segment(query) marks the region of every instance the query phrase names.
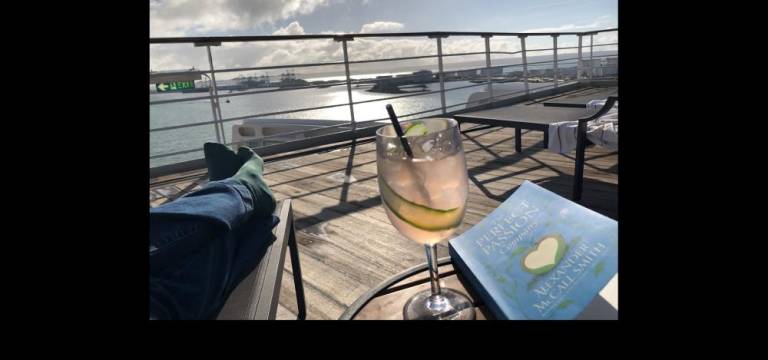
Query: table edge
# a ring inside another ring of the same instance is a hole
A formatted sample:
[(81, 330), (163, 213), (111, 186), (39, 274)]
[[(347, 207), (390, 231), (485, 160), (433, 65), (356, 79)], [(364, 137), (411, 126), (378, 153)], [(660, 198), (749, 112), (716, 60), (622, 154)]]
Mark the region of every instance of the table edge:
[[(387, 279), (372, 289), (363, 294), (350, 305), (339, 318), (339, 320), (352, 320), (359, 311), (379, 293), (394, 284), (421, 271), (425, 271), (429, 268), (427, 262), (413, 266)], [(452, 264), (452, 259), (449, 257), (438, 258), (438, 266)]]

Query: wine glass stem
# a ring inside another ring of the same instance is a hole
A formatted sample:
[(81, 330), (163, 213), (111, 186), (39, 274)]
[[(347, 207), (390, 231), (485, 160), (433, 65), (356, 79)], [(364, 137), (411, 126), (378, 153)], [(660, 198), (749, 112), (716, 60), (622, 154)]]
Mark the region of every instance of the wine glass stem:
[(425, 245), (425, 248), (428, 260), (429, 271), (431, 283), (431, 288), (432, 294), (431, 298), (434, 300), (438, 300), (442, 297), (441, 294), (441, 288), (439, 282), (439, 278), (437, 256), (437, 243), (432, 245)]

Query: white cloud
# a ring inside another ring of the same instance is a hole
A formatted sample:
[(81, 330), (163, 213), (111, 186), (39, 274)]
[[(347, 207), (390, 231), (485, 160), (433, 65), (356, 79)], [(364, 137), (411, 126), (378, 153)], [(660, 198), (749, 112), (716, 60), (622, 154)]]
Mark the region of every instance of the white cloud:
[(549, 27), (530, 29), (523, 31), (529, 33), (537, 33), (560, 32), (572, 32), (582, 30), (587, 30), (592, 29), (598, 26), (597, 22), (592, 23), (584, 25), (568, 24), (556, 27)]
[(305, 34), (305, 32), (303, 28), (299, 23), (298, 21), (294, 21), (285, 27), (279, 29), (273, 32), (272, 35), (301, 35)]
[[(212, 48), (214, 62), (217, 68), (250, 67), (310, 63), (337, 62), (343, 59), (341, 43), (329, 40), (284, 41), (239, 43), (223, 43), (222, 46)], [(354, 61), (430, 55), (436, 54), (436, 43), (435, 39), (419, 38), (357, 38), (348, 43), (350, 60)], [(178, 70), (193, 67), (207, 69), (208, 65), (204, 48), (195, 48), (188, 44), (182, 45), (154, 45), (150, 47), (150, 67), (154, 70)], [(415, 67), (436, 68), (436, 58), (352, 65), (353, 72), (358, 73), (387, 71), (387, 69), (404, 65)], [(443, 39), (443, 50), (445, 54), (481, 51), (485, 50), (483, 38), (465, 37)], [(517, 51), (519, 47), (519, 40), (500, 37), (491, 39), (492, 49), (502, 51)], [(303, 34), (305, 29), (296, 21), (275, 31), (273, 35)], [(448, 68), (451, 63), (469, 60), (479, 60), (480, 56), (472, 57), (449, 57), (444, 60)], [(327, 71), (334, 67), (322, 67), (314, 69), (306, 68), (301, 71)], [(238, 73), (227, 73), (216, 76), (223, 78), (235, 77)]]
[(610, 15), (604, 15), (599, 17), (591, 23), (587, 24), (576, 24), (572, 23), (559, 26), (555, 27), (545, 27), (541, 28), (529, 29), (522, 32), (534, 33), (539, 32), (572, 32), (581, 31), (596, 30), (605, 28), (616, 27), (615, 21), (608, 20), (613, 17)]
[(389, 32), (396, 32), (401, 30), (405, 27), (402, 23), (386, 21), (376, 21), (376, 22), (364, 24), (361, 28), (360, 33), (366, 33)]
[(546, 3), (540, 3), (529, 6), (528, 6), (524, 9), (527, 11), (545, 9), (557, 7), (560, 7), (564, 5), (573, 4), (578, 4), (578, 0), (577, 2), (571, 1), (560, 1), (562, 2)]
[[(224, 43), (220, 46), (212, 48), (214, 62), (217, 68), (252, 67), (311, 63), (337, 62), (343, 59), (341, 44), (330, 39), (321, 40), (303, 40), (232, 43)], [(409, 38), (357, 38), (348, 43), (349, 55), (352, 61), (431, 55), (436, 54), (436, 39)], [(189, 44), (181, 45), (150, 45), (150, 67), (154, 70), (168, 70), (187, 69), (193, 66), (204, 69), (208, 68), (207, 56), (204, 48), (196, 48)], [(383, 72), (404, 65), (415, 68), (437, 69), (436, 58), (429, 58), (403, 61), (352, 64), (352, 73)], [(443, 53), (449, 54), (484, 51), (484, 40), (479, 37), (464, 37), (456, 36), (443, 40)], [(515, 37), (506, 37), (501, 36), (491, 38), (491, 47), (493, 51), (515, 52), (520, 50), (520, 40)], [(405, 28), (404, 24), (387, 21), (377, 21), (362, 26), (361, 32), (392, 30)], [(484, 55), (444, 57), (446, 69), (461, 68), (459, 62), (484, 60)], [(298, 20), (293, 22), (273, 32), (274, 35), (292, 35), (305, 34), (305, 30)], [(550, 37), (529, 37), (528, 48), (539, 48), (551, 45), (552, 41)], [(343, 75), (343, 68), (339, 66), (327, 66), (315, 68), (297, 68), (297, 72), (315, 72), (338, 71)], [(595, 36), (595, 43), (616, 42), (618, 34), (614, 32)], [(509, 63), (516, 55), (493, 55), (494, 65)], [(563, 31), (577, 28), (577, 25), (565, 25), (558, 28), (540, 29), (532, 29), (528, 31)], [(222, 79), (236, 77), (239, 73), (234, 72), (217, 75)], [(575, 39), (560, 40), (559, 46), (566, 46), (567, 41), (575, 44)], [(322, 34), (332, 34), (336, 32), (323, 31)], [(596, 51), (609, 49), (596, 47)], [(537, 53), (534, 55), (545, 55), (548, 53)]]
[(311, 13), (317, 8), (328, 4), (328, 0), (261, 0), (257, 1), (249, 0), (159, 0), (150, 2), (150, 37), (184, 36), (196, 33), (202, 34), (215, 31), (223, 31), (244, 30), (263, 24), (271, 24), (277, 21)]

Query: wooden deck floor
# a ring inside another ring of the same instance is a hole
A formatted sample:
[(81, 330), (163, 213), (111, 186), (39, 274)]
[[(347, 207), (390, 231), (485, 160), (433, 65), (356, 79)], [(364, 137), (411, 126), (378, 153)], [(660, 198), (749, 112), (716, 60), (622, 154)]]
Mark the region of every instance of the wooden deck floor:
[[(266, 159), (265, 177), (278, 199), (292, 198), (307, 303), (308, 319), (336, 319), (356, 298), (385, 279), (407, 268), (426, 261), (422, 246), (403, 237), (390, 224), (381, 205), (376, 179), (375, 142), (359, 141), (348, 146), (329, 151), (273, 161)], [(574, 167), (574, 153), (567, 155), (556, 154), (542, 149), (542, 132), (523, 132), (523, 153), (514, 153), (514, 128), (488, 128), (465, 133), (463, 142), (470, 176), (470, 195), (466, 217), (460, 231), (465, 231), (492, 211), (525, 180), (529, 180), (570, 199)], [(617, 220), (618, 154), (598, 147), (588, 147), (586, 154), (584, 189), (582, 204)], [(198, 188), (206, 182), (207, 173), (201, 171), (170, 179), (156, 179), (150, 186), (150, 204), (155, 206)], [(292, 319), (296, 310), (295, 295), (290, 272), (290, 260), (287, 255), (277, 318)], [(447, 256), (447, 248), (441, 247), (440, 256)], [(463, 131), (477, 126), (465, 123)]]

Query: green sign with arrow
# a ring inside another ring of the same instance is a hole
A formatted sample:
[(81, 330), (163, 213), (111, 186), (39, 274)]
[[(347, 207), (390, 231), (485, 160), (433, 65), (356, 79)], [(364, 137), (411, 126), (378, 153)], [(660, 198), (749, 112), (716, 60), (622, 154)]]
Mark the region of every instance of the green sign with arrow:
[(182, 90), (187, 89), (191, 89), (195, 88), (194, 81), (180, 81), (176, 82), (156, 83), (156, 88), (158, 92), (164, 92)]

